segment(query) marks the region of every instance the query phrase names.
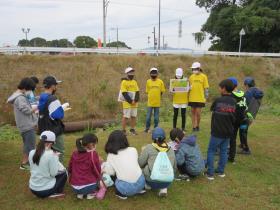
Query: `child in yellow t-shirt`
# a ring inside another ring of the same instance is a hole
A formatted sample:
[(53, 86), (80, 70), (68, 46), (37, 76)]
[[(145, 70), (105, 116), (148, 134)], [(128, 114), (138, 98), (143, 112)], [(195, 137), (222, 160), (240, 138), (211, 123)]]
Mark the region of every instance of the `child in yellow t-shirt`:
[[(182, 130), (185, 131), (186, 123), (186, 111), (188, 99), (188, 92), (174, 92), (173, 95), (173, 108), (174, 112), (173, 119), (173, 128), (176, 128), (178, 115), (179, 109), (181, 109), (182, 125)], [(183, 79), (183, 70), (182, 68), (178, 68), (176, 69), (175, 78), (178, 79)], [(188, 87), (187, 88), (188, 90)]]
[(154, 113), (154, 126), (155, 128), (158, 127), (159, 121), (159, 111), (161, 100), (161, 96), (164, 91), (165, 93), (165, 86), (162, 80), (158, 78), (158, 69), (156, 68), (152, 68), (151, 67), (150, 72), (151, 79), (147, 80), (146, 87), (146, 92), (148, 95), (148, 100), (147, 107), (148, 105), (146, 120), (146, 127), (145, 132), (149, 132), (149, 131), (151, 124), (151, 117), (153, 111)]
[(123, 131), (126, 135), (126, 130), (127, 120), (130, 119), (130, 127), (131, 125), (130, 133), (133, 135), (137, 135), (135, 128), (136, 124), (137, 110), (139, 98), (139, 88), (137, 83), (134, 79), (134, 74), (135, 70), (133, 68), (129, 67), (125, 69), (125, 73), (127, 74), (127, 78), (123, 80), (122, 79), (120, 93), (122, 95), (118, 96), (123, 99), (119, 99), (123, 104), (123, 112), (122, 125)]
[(191, 67), (192, 71), (193, 74), (191, 75), (189, 79), (190, 85), (189, 97), (189, 101), (188, 103), (191, 108), (192, 112), (192, 119), (193, 131), (199, 131), (199, 127), (201, 114), (201, 108), (205, 106), (206, 100), (208, 97), (208, 87), (209, 89), (208, 79), (206, 75), (202, 73), (201, 64), (198, 62), (194, 62)]

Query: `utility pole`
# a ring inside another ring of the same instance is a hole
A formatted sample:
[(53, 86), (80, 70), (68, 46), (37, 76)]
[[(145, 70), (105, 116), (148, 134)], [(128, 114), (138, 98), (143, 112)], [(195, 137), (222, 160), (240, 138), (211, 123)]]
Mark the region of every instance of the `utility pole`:
[(118, 55), (119, 48), (119, 44), (118, 31), (118, 26), (116, 30), (117, 30), (117, 53)]
[(159, 29), (158, 34), (158, 50), (160, 50), (160, 45), (161, 33), (160, 35), (161, 27), (161, 0), (159, 0), (159, 24), (158, 22), (159, 26), (159, 27), (158, 31)]
[[(239, 34), (240, 36), (239, 50), (239, 54), (241, 51), (242, 39), (242, 36), (246, 34), (244, 29), (242, 28)], [(239, 55), (239, 56), (240, 56), (241, 55)]]
[(155, 27), (153, 27), (153, 32), (152, 32), (154, 36), (154, 50), (156, 50), (156, 38)]
[(165, 49), (165, 36), (163, 34), (163, 49)]
[(23, 28), (22, 27), (22, 31), (25, 35), (26, 45), (27, 45), (28, 38), (27, 35), (30, 31), (30, 28), (25, 28), (27, 29)]
[(106, 47), (106, 24), (107, 10), (109, 2), (109, 0), (103, 0), (103, 47)]

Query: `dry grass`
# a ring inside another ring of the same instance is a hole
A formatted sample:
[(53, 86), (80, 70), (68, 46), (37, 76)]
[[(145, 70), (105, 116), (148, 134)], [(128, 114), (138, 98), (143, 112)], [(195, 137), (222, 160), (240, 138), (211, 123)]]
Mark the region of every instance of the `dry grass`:
[[(217, 56), (213, 57), (166, 56), (157, 57), (148, 56), (128, 56), (84, 55), (80, 56), (72, 56), (68, 57), (62, 56), (0, 56), (0, 65), (1, 85), (0, 97), (2, 100), (0, 106), (1, 113), (0, 120), (0, 124), (4, 122), (13, 123), (13, 114), (10, 106), (5, 104), (6, 99), (15, 89), (20, 79), (27, 76), (36, 75), (41, 81), (48, 74), (54, 75), (58, 78), (64, 81), (60, 86), (57, 93), (62, 102), (69, 102), (73, 108), (72, 111), (67, 113), (66, 120), (76, 120), (88, 118), (113, 118), (120, 109), (120, 105), (116, 102), (120, 83), (120, 79), (124, 76), (123, 71), (129, 64), (137, 70), (136, 74), (137, 80), (143, 93), (145, 87), (145, 83), (149, 76), (149, 69), (153, 66), (158, 67), (161, 73), (160, 77), (164, 80), (165, 84), (169, 85), (169, 79), (174, 76), (174, 72), (177, 67), (181, 67), (185, 69), (187, 77), (190, 75), (189, 67), (193, 61), (201, 61), (204, 70), (208, 76), (211, 88), (210, 92), (213, 97), (217, 94), (217, 85), (218, 81), (226, 77), (235, 75), (241, 81), (244, 77), (249, 75), (255, 77), (259, 86), (263, 88), (267, 87), (271, 78), (280, 75), (280, 59), (221, 57)], [(145, 95), (141, 94), (142, 103), (146, 100)], [(169, 97), (166, 93), (164, 97)], [(38, 89), (38, 93), (42, 90)]]

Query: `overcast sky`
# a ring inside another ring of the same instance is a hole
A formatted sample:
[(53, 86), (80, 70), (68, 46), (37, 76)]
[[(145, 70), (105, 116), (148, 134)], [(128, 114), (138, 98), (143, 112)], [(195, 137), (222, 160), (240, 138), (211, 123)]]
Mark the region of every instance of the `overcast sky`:
[[(67, 38), (71, 41), (78, 35), (88, 35), (96, 38), (102, 38), (102, 0), (0, 0), (0, 46), (7, 45), (16, 45), (19, 39), (25, 38), (21, 28), (26, 27), (31, 29), (27, 38), (42, 37), (48, 40), (54, 39)], [(119, 40), (123, 41), (133, 48), (145, 48), (152, 45), (152, 38), (149, 46), (148, 43), (148, 36), (152, 37), (153, 26), (156, 26), (156, 31), (158, 28), (158, 0), (110, 0), (108, 8), (107, 21), (107, 40), (116, 41), (116, 32), (111, 29), (119, 26)], [(197, 32), (201, 29), (201, 25), (205, 22), (209, 14), (203, 9), (201, 9), (195, 5), (195, 0), (161, 0), (162, 4), (161, 17), (162, 22), (161, 29), (161, 34), (165, 36), (165, 41), (169, 46), (202, 50), (208, 49), (210, 45), (209, 41), (205, 41), (201, 46), (196, 46), (192, 33)], [(182, 38), (178, 39), (178, 23), (181, 18), (183, 23), (182, 32)]]

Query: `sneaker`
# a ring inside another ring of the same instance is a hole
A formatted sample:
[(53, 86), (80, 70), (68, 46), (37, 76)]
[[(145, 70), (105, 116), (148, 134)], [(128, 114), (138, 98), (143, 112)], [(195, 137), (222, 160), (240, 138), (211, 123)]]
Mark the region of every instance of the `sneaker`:
[(21, 164), (20, 167), (21, 170), (30, 170), (30, 165), (26, 163), (27, 164)]
[(205, 173), (206, 178), (211, 181), (213, 181), (215, 179), (213, 175), (209, 175), (208, 173)]
[(146, 193), (146, 190), (142, 189), (144, 190), (142, 190), (136, 194), (142, 195)]
[(51, 195), (50, 194), (49, 198), (62, 198), (66, 195), (63, 193), (55, 193)]
[(122, 194), (116, 190), (116, 191), (115, 195), (119, 198), (123, 200), (126, 200), (128, 197)]
[(238, 154), (247, 155), (251, 155), (251, 151), (250, 150), (246, 151), (247, 150), (242, 150), (237, 152)]
[(217, 175), (222, 178), (224, 178), (226, 176), (225, 173), (218, 173)]
[(186, 174), (179, 174), (175, 179), (175, 180), (180, 181), (181, 180), (190, 181), (190, 177)]
[(77, 194), (77, 198), (79, 199), (83, 199), (84, 195), (82, 194)]
[(143, 131), (146, 133), (150, 133), (150, 129), (148, 128), (147, 128)]
[(166, 197), (167, 195), (167, 188), (163, 188), (165, 189), (160, 189), (159, 192), (158, 196), (161, 197)]
[(133, 135), (138, 135), (138, 133), (134, 130), (136, 129), (130, 129), (130, 133)]
[(145, 189), (147, 190), (151, 190), (152, 188), (147, 184), (145, 184)]
[(96, 193), (89, 193), (91, 194), (87, 194), (86, 198), (89, 200), (90, 200), (96, 197)]
[(201, 130), (200, 129), (199, 127), (196, 127), (196, 130), (197, 132)]
[(195, 132), (196, 132), (196, 128), (193, 128), (192, 131)]

